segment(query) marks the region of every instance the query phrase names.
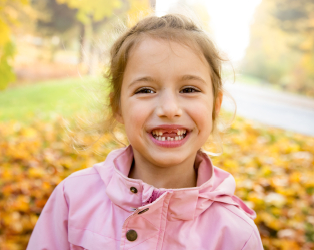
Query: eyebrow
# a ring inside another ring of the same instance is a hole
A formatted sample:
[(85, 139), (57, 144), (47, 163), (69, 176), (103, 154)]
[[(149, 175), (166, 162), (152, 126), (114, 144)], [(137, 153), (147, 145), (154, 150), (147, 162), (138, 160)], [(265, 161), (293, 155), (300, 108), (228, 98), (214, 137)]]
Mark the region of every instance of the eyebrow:
[(130, 83), (129, 86), (129, 87), (138, 82), (156, 82), (156, 80), (151, 77), (147, 76), (143, 77), (141, 77), (137, 78)]
[(202, 82), (206, 84), (206, 81), (202, 78), (198, 76), (194, 75), (184, 75), (184, 77), (183, 75), (181, 79), (182, 81), (189, 80), (197, 80)]

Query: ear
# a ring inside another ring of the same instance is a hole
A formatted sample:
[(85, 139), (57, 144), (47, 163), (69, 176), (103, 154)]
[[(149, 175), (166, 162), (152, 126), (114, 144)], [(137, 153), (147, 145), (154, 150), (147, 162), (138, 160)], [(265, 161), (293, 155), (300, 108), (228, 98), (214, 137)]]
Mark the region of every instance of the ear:
[(215, 104), (215, 109), (216, 115), (217, 117), (220, 111), (223, 99), (223, 93), (224, 92), (220, 91), (217, 96)]
[[(114, 112), (114, 114), (113, 115), (116, 120), (120, 123), (124, 124), (124, 122), (120, 106), (119, 104), (118, 110)], [(112, 91), (109, 95), (110, 101), (111, 108), (112, 107), (116, 106), (113, 103), (113, 94)]]

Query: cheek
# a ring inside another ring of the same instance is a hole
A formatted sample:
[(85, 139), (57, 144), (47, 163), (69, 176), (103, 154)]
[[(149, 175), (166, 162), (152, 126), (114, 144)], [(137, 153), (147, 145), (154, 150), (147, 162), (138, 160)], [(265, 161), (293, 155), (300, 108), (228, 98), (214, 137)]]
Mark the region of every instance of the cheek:
[(213, 107), (212, 103), (206, 100), (204, 100), (204, 101), (190, 105), (189, 104), (188, 110), (189, 108), (189, 112), (199, 127), (199, 129), (204, 129), (208, 128), (210, 131), (210, 129), (212, 125), (212, 113)]
[(142, 130), (142, 129), (149, 114), (149, 110), (148, 110), (146, 105), (141, 105), (140, 103), (136, 102), (128, 102), (127, 104), (122, 107), (122, 114), (124, 119), (125, 125), (125, 129), (128, 136), (129, 137), (133, 137), (136, 133), (138, 137), (138, 132), (136, 131)]

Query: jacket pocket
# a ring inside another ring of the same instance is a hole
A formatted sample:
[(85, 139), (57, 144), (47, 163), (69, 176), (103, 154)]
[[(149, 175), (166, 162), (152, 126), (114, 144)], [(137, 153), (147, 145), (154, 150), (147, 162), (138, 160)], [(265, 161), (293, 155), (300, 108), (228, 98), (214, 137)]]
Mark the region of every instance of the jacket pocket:
[(71, 245), (71, 250), (105, 250), (103, 249), (110, 250), (118, 250), (120, 245), (120, 241), (104, 236), (95, 232), (93, 232), (87, 229), (83, 229), (75, 228), (70, 227), (68, 233), (68, 240)]

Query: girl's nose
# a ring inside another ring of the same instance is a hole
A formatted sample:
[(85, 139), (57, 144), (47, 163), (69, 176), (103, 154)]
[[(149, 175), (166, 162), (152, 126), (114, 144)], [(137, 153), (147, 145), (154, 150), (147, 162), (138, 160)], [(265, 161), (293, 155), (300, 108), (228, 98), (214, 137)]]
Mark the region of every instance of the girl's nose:
[(172, 119), (175, 117), (180, 117), (182, 114), (182, 109), (179, 102), (178, 96), (173, 91), (169, 90), (170, 91), (165, 91), (162, 93), (161, 93), (159, 98), (158, 99), (157, 111), (156, 112), (159, 117), (167, 117), (168, 119)]

